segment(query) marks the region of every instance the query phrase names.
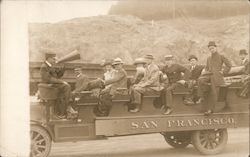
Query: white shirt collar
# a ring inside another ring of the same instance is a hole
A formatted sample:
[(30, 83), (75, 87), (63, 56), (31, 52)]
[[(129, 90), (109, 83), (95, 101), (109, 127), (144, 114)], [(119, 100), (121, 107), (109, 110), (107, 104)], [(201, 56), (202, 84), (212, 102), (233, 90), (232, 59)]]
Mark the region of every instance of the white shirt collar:
[(242, 64), (243, 64), (249, 59), (245, 58), (246, 59), (242, 60)]
[(45, 62), (49, 67), (53, 67), (51, 66), (53, 65), (46, 60)]
[(79, 78), (81, 75), (82, 74), (79, 74), (75, 77)]

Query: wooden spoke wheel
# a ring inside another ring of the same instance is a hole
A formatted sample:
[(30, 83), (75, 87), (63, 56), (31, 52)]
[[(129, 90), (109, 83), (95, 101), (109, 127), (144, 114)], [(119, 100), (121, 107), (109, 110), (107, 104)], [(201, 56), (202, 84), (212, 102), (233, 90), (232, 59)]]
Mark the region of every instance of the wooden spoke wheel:
[(213, 130), (207, 130), (195, 131), (192, 135), (192, 143), (196, 149), (200, 152), (205, 155), (212, 155), (220, 153), (224, 148), (227, 143), (228, 136), (227, 129), (217, 129)]
[(31, 125), (30, 132), (30, 139), (31, 137), (30, 145), (31, 143), (30, 150), (31, 148), (30, 156), (33, 157), (47, 157), (49, 155), (51, 148), (51, 138), (47, 131), (43, 128), (39, 126), (35, 125)]
[(188, 146), (191, 142), (191, 132), (171, 132), (163, 134), (164, 137), (166, 142), (170, 145), (175, 148), (184, 148)]

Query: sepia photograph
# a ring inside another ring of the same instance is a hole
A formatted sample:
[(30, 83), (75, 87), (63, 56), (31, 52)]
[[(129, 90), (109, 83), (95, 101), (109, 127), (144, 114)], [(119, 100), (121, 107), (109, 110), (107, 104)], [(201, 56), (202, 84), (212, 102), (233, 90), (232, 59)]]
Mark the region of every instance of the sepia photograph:
[(205, 156), (220, 157), (249, 157), (249, 100), (250, 96), (249, 27), (249, 0), (241, 0), (104, 0), (2, 0), (1, 5), (1, 96), (0, 119), (0, 156), (5, 157), (161, 157), (165, 156), (174, 157), (201, 157)]

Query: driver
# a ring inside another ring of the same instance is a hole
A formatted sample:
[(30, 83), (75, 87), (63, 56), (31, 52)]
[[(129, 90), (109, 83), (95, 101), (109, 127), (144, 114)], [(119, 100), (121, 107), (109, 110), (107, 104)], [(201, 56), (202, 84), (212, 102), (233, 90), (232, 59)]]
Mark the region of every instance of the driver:
[(55, 67), (56, 61), (56, 54), (48, 53), (46, 53), (45, 56), (46, 59), (42, 65), (40, 69), (40, 73), (43, 84), (44, 83), (52, 84), (55, 87), (59, 89), (59, 95), (61, 95), (62, 99), (62, 103), (60, 104), (58, 113), (55, 115), (59, 118), (62, 119), (66, 118), (67, 112), (67, 111), (73, 114), (77, 114), (77, 110), (76, 112), (69, 104), (70, 99), (71, 95), (71, 89), (70, 85), (66, 82), (60, 79), (63, 75), (64, 71), (63, 69), (59, 69), (59, 70)]

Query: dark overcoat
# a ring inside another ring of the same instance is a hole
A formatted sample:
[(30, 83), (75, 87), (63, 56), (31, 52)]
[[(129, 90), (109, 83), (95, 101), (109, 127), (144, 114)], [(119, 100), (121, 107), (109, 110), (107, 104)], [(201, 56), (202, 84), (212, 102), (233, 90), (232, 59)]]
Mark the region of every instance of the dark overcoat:
[[(224, 80), (223, 75), (228, 73), (230, 70), (232, 66), (231, 62), (223, 55), (220, 54), (216, 52), (217, 53), (215, 53), (208, 57), (205, 69), (210, 72), (212, 73), (211, 78), (211, 83), (216, 86), (222, 85), (224, 84)], [(224, 68), (223, 66), (224, 64)]]

